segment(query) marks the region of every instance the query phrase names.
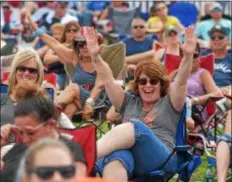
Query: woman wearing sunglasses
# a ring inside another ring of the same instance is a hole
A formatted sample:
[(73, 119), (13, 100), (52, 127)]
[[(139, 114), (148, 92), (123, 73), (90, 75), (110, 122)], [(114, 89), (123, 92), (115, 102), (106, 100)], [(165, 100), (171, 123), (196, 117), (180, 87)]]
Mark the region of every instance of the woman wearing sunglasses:
[[(135, 95), (124, 91), (115, 81), (108, 66), (102, 59), (99, 53), (100, 48), (97, 42), (96, 32), (90, 27), (83, 33), (86, 38), (88, 51), (94, 59), (93, 63), (95, 64), (97, 72), (103, 81), (108, 95), (114, 107), (121, 115), (123, 123), (115, 127), (100, 139), (97, 144), (97, 154), (98, 158), (97, 169), (104, 178), (126, 180), (136, 176), (143, 176), (159, 168), (164, 162), (173, 150), (175, 143), (176, 130), (186, 98), (187, 79), (191, 71), (194, 53), (196, 45), (196, 39), (193, 28), (186, 28), (185, 33), (185, 42), (181, 45), (184, 55), (173, 86), (169, 87), (170, 81), (162, 64), (158, 61), (147, 61), (139, 64), (135, 72), (134, 87)], [(174, 155), (164, 167), (165, 171), (173, 172), (177, 170), (177, 160)]]
[[(190, 99), (191, 97), (191, 101), (192, 105), (199, 105), (196, 107), (201, 108), (200, 104), (205, 104), (208, 98), (211, 96), (221, 95), (221, 91), (220, 90), (216, 85), (214, 81), (212, 76), (209, 71), (203, 68), (201, 68), (200, 63), (200, 45), (198, 42), (193, 57), (193, 61), (191, 73), (188, 78), (187, 83), (187, 94)], [(187, 118), (187, 128), (191, 130), (195, 128), (195, 123), (192, 119), (191, 116)], [(174, 80), (178, 70), (174, 70), (170, 75), (171, 80)], [(202, 113), (202, 119), (205, 120), (207, 119), (207, 110), (203, 110)], [(183, 53), (180, 49), (180, 56), (183, 57)]]
[[(1, 125), (3, 125), (9, 123), (13, 123), (14, 119), (14, 106), (17, 102), (13, 94), (17, 91), (15, 89), (18, 84), (22, 82), (31, 82), (37, 84), (46, 88), (46, 87), (50, 87), (52, 86), (47, 83), (43, 83), (44, 75), (44, 68), (41, 60), (37, 52), (31, 48), (27, 48), (19, 51), (18, 52), (14, 57), (14, 58), (11, 65), (11, 71), (8, 78), (7, 84), (8, 90), (7, 94), (1, 93), (1, 103), (0, 101), (1, 107)], [(71, 122), (64, 113), (61, 113), (61, 114), (59, 118), (59, 123), (61, 127), (68, 128), (74, 128), (73, 124)], [(76, 93), (75, 94), (70, 92), (70, 98), (74, 97)]]
[(46, 138), (40, 140), (29, 147), (26, 152), (21, 161), (17, 176), (16, 182), (45, 182), (43, 181), (52, 182), (74, 182), (76, 174), (76, 170), (75, 163), (73, 155), (68, 147), (63, 143), (57, 140), (50, 138)]
[[(49, 69), (50, 72), (55, 72), (57, 76), (58, 89), (63, 90), (67, 84), (68, 82), (68, 77), (67, 79), (66, 72), (64, 66), (65, 66), (60, 60), (59, 55), (58, 57), (52, 49), (49, 49), (44, 57), (44, 63), (49, 65), (48, 69)], [(60, 42), (61, 43), (68, 48), (72, 49), (73, 40), (76, 33), (79, 31), (80, 27), (78, 23), (74, 21), (71, 21), (64, 25), (64, 30), (61, 35)]]
[[(76, 83), (80, 89), (80, 93), (76, 94), (75, 99), (69, 99), (69, 102), (64, 103), (58, 99), (58, 103), (62, 104), (65, 114), (70, 118), (79, 110), (84, 109), (84, 119), (89, 120), (89, 113), (92, 113), (95, 102), (99, 101), (99, 96), (102, 89), (102, 83), (97, 76), (94, 66), (92, 64), (90, 55), (87, 50), (85, 37), (82, 34), (82, 30), (78, 32), (73, 40), (73, 49), (68, 49), (53, 38), (39, 29), (35, 23), (32, 19), (30, 14), (26, 13), (31, 27), (35, 32), (35, 34), (41, 38), (59, 57), (61, 62), (65, 63), (68, 69), (72, 79), (72, 83)], [(67, 97), (66, 90), (64, 91), (59, 98)], [(100, 36), (98, 40), (99, 45), (103, 42)]]
[[(16, 87), (16, 91), (14, 95), (18, 102), (14, 110), (15, 116), (15, 120), (14, 124), (8, 124), (1, 127), (1, 170), (1, 178), (5, 182), (12, 182), (15, 177), (16, 171), (18, 168), (20, 159), (30, 145), (42, 138), (49, 137), (61, 141), (70, 148), (74, 156), (75, 165), (78, 169), (77, 175), (82, 176), (86, 176), (86, 162), (84, 154), (80, 145), (63, 136), (58, 133), (57, 128), (57, 114), (55, 106), (45, 91), (36, 84), (28, 82), (22, 82)], [(46, 160), (51, 162), (57, 151), (55, 150), (48, 154), (47, 158), (41, 159), (41, 162)], [(8, 145), (14, 138), (17, 142), (14, 144)], [(64, 158), (60, 158), (61, 161), (65, 160)], [(31, 175), (33, 172), (31, 170)]]

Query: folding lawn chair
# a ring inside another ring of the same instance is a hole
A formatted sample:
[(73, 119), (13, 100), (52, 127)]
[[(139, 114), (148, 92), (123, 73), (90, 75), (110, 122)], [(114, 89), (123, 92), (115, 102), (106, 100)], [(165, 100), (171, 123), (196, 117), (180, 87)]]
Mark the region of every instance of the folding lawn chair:
[(84, 152), (87, 163), (87, 168), (88, 176), (93, 176), (94, 174), (93, 168), (95, 164), (96, 158), (96, 126), (94, 125), (89, 125), (84, 127), (71, 129), (61, 129), (59, 130), (61, 134), (62, 135), (67, 136), (67, 134), (72, 136), (72, 140), (80, 144)]
[[(187, 137), (186, 128), (186, 122), (185, 124), (186, 116), (186, 107), (185, 105), (182, 111), (181, 116), (181, 117), (178, 123), (176, 137), (176, 146), (173, 151), (163, 164), (160, 166), (158, 170), (152, 172), (141, 178), (137, 178), (133, 181), (140, 182), (152, 182), (157, 181), (155, 182), (163, 181), (167, 181), (172, 178), (175, 174), (178, 174), (178, 178), (177, 180), (189, 181), (191, 176), (193, 172), (201, 163), (202, 162), (200, 156), (194, 154), (189, 150), (193, 148), (192, 147), (188, 145), (186, 145), (186, 135)], [(178, 159), (178, 170), (174, 173), (169, 173), (163, 170), (163, 168), (168, 162), (174, 154), (176, 154)]]

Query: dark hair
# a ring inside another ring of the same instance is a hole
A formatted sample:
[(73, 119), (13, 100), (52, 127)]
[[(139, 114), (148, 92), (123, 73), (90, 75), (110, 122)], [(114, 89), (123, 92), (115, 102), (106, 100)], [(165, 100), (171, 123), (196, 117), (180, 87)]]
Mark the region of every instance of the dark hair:
[(16, 88), (15, 93), (15, 97), (18, 102), (18, 103), (15, 107), (15, 117), (32, 115), (36, 117), (40, 122), (45, 122), (49, 120), (49, 119), (53, 119), (57, 120), (57, 115), (55, 106), (52, 101), (46, 93), (47, 92), (38, 85), (33, 83), (28, 82), (26, 83), (19, 83)]

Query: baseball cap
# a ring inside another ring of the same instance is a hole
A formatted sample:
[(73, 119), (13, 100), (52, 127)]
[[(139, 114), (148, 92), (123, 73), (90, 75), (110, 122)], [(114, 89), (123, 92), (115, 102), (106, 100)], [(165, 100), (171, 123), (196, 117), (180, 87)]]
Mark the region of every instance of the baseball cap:
[(212, 5), (210, 9), (211, 12), (223, 12), (223, 9), (220, 3), (216, 2), (215, 2), (213, 3), (212, 4)]
[(218, 32), (222, 32), (224, 34), (228, 37), (230, 29), (229, 31), (229, 28), (225, 27), (221, 25), (216, 25), (213, 27), (212, 28), (208, 33), (210, 35), (216, 31)]
[(174, 26), (170, 26), (168, 27), (166, 33), (167, 31), (167, 35), (168, 35), (172, 32), (174, 32), (178, 34), (179, 32), (178, 28)]

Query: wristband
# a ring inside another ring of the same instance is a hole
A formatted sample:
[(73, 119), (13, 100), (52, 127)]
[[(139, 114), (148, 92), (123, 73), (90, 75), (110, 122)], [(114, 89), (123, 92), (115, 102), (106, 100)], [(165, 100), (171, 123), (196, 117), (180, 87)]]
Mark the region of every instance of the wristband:
[(84, 102), (88, 104), (89, 104), (93, 107), (95, 105), (95, 101), (90, 97)]
[(199, 98), (195, 97), (193, 98), (194, 104), (194, 105), (198, 105), (199, 103)]
[(41, 28), (37, 28), (35, 32), (34, 33), (35, 36), (39, 37), (46, 32), (42, 29)]

